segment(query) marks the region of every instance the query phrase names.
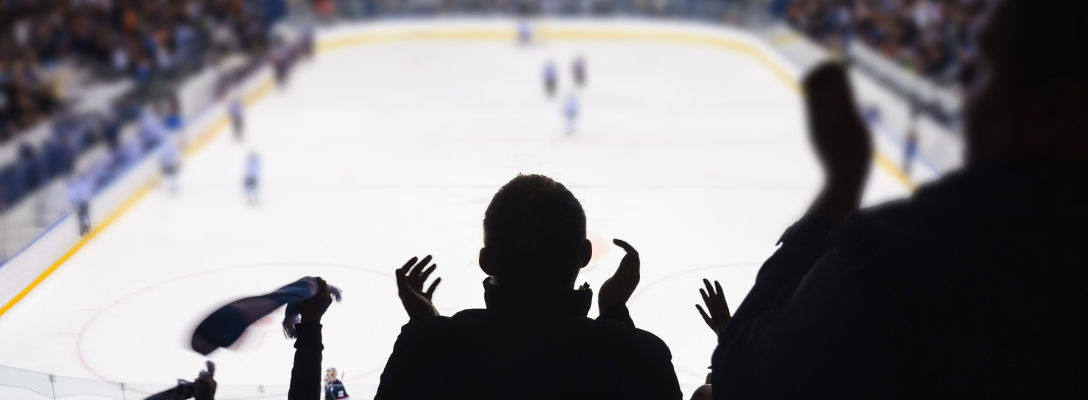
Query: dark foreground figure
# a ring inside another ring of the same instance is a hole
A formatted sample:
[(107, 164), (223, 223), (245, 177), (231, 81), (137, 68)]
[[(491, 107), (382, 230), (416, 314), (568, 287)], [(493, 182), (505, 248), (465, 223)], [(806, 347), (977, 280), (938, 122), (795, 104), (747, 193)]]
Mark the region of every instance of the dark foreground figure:
[(679, 399), (681, 395), (668, 347), (656, 336), (635, 328), (625, 304), (637, 284), (638, 255), (630, 245), (616, 240), (628, 253), (616, 275), (602, 286), (598, 304), (604, 315), (595, 320), (587, 317), (594, 295), (586, 286), (574, 289), (579, 270), (588, 264), (593, 249), (585, 234), (586, 216), (576, 197), (561, 184), (541, 175), (521, 175), (509, 182), (495, 195), (486, 212), (484, 222), (485, 248), (480, 251), (480, 267), (490, 277), (482, 283), (487, 309), (466, 310), (449, 317), (438, 316), (430, 302), (433, 288), (423, 293), (422, 286), (434, 267), (425, 270), (429, 257), (416, 264), (414, 259), (397, 272), (401, 296), (412, 320), (404, 326), (383, 373), (376, 399), (472, 398), (481, 399)]
[[(490, 276), (482, 283), (487, 309), (466, 310), (449, 317), (439, 316), (430, 300), (439, 278), (424, 292), (424, 284), (435, 268), (429, 256), (418, 261), (414, 258), (396, 272), (400, 296), (411, 321), (404, 326), (382, 375), (376, 399), (681, 399), (681, 393), (668, 348), (658, 337), (634, 327), (625, 304), (637, 286), (640, 272), (638, 253), (623, 240), (614, 242), (628, 251), (615, 275), (601, 286), (597, 306), (605, 312), (596, 320), (587, 318), (594, 296), (586, 285), (574, 289), (579, 270), (588, 264), (593, 249), (586, 237), (584, 211), (575, 197), (564, 186), (544, 176), (528, 175), (511, 180), (493, 198), (484, 219), (485, 245), (480, 254), (480, 268)], [(323, 294), (299, 304), (303, 322), (299, 324), (290, 400), (313, 399), (319, 393), (320, 365), (320, 316), (324, 309), (313, 305)]]
[(709, 303), (715, 327), (727, 320), (713, 358), (713, 393), (716, 399), (789, 398), (1088, 398), (1088, 262), (1088, 132), (1088, 68), (1083, 51), (1073, 51), (1088, 35), (1088, 1), (1000, 0), (995, 2), (979, 37), (980, 55), (967, 101), (967, 167), (917, 191), (913, 198), (854, 213), (863, 188), (869, 150), (868, 136), (857, 117), (842, 68), (832, 66), (817, 70), (805, 82), (812, 134), (827, 173), (827, 186), (808, 214), (783, 235), (780, 249), (763, 265), (755, 285), (731, 320), (712, 294)]

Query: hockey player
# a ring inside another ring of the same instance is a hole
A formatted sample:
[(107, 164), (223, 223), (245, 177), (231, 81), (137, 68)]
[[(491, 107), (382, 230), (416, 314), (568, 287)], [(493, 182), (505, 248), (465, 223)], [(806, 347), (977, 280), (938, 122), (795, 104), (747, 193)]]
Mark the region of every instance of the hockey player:
[(549, 98), (553, 98), (557, 88), (558, 73), (554, 63), (550, 61), (545, 66), (543, 73), (544, 83), (546, 94)]
[(292, 69), (294, 60), (292, 48), (283, 37), (277, 35), (273, 39), (273, 45), (271, 58), (275, 79), (279, 88), (282, 89), (286, 88)]
[(325, 391), (326, 395), (324, 400), (350, 400), (350, 398), (340, 379), (342, 375), (338, 379), (337, 374), (337, 370), (334, 368), (330, 368), (326, 371), (325, 384), (326, 382)]
[(243, 139), (244, 129), (244, 105), (241, 99), (241, 95), (232, 99), (229, 105), (229, 112), (231, 119), (235, 139), (239, 141)]
[(567, 133), (572, 134), (574, 133), (580, 105), (577, 96), (572, 93), (567, 97), (563, 110), (566, 118), (567, 126)]
[(139, 137), (141, 141), (142, 150), (148, 150), (152, 149), (160, 143), (167, 136), (168, 132), (167, 128), (158, 114), (152, 107), (146, 107), (141, 112), (139, 126)]
[(902, 168), (902, 172), (905, 177), (910, 178), (912, 164), (916, 156), (917, 150), (917, 130), (918, 112), (916, 107), (912, 107), (910, 114), (910, 125), (906, 133), (906, 137), (904, 145), (904, 154)]
[(584, 87), (586, 82), (586, 67), (584, 58), (579, 54), (575, 59), (572, 64), (572, 73), (575, 83), (579, 89)]
[(90, 179), (86, 177), (81, 178), (73, 177), (68, 184), (68, 195), (71, 206), (76, 216), (79, 228), (80, 237), (85, 236), (91, 232), (91, 223), (89, 217), (89, 203), (92, 195), (92, 191)]
[(519, 42), (522, 46), (530, 46), (533, 41), (533, 33), (531, 24), (527, 20), (523, 20), (518, 23), (517, 30)]
[(245, 171), (244, 188), (246, 195), (247, 204), (254, 205), (258, 204), (258, 188), (260, 172), (260, 161), (259, 156), (255, 153), (251, 153), (248, 158), (246, 164)]
[(180, 167), (181, 158), (180, 141), (180, 137), (175, 140), (168, 139), (161, 155), (161, 166), (164, 183), (167, 188), (173, 193), (178, 192), (177, 177), (178, 171)]

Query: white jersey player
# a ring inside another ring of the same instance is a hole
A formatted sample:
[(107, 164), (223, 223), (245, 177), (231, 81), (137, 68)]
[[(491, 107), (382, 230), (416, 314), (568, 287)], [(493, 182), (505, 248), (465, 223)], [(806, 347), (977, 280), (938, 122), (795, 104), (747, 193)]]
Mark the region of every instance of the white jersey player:
[(567, 129), (567, 133), (570, 134), (574, 133), (576, 124), (576, 120), (578, 116), (580, 107), (579, 100), (576, 95), (572, 93), (567, 98), (564, 104), (563, 111), (566, 117)]
[(177, 176), (181, 161), (181, 152), (179, 143), (180, 137), (177, 141), (168, 139), (168, 140), (161, 153), (161, 164), (164, 183), (170, 191), (176, 193), (178, 189), (177, 180)]
[(247, 159), (245, 169), (244, 187), (245, 189), (247, 204), (255, 205), (258, 201), (258, 188), (261, 166), (259, 156), (255, 153), (251, 153)]

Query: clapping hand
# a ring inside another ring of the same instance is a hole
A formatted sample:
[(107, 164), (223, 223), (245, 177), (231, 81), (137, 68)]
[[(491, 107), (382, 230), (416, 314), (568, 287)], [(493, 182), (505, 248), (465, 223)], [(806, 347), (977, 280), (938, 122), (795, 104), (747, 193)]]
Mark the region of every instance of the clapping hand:
[(702, 279), (706, 289), (699, 289), (707, 309), (706, 311), (698, 303), (696, 306), (703, 319), (712, 330), (719, 336), (723, 333), (728, 323), (731, 318), (731, 314), (722, 289), (719, 282), (715, 281), (713, 288), (707, 279)]
[(626, 303), (630, 299), (640, 280), (640, 261), (638, 252), (624, 240), (614, 239), (614, 244), (624, 249), (627, 253), (622, 259), (616, 273), (602, 284), (598, 297), (598, 309), (602, 314), (612, 306)]
[(817, 157), (822, 165), (825, 173), (825, 187), (810, 211), (837, 223), (843, 220), (846, 215), (858, 208), (871, 162), (873, 148), (869, 129), (862, 120), (855, 101), (846, 68), (840, 64), (830, 63), (819, 66), (806, 76), (803, 82), (805, 102), (808, 116), (810, 137)]
[(423, 288), (425, 282), (438, 266), (433, 264), (426, 268), (432, 258), (428, 255), (418, 262), (416, 257), (411, 258), (407, 263), (396, 271), (396, 280), (398, 288), (398, 293), (403, 305), (411, 320), (424, 317), (440, 315), (431, 302), (433, 293), (442, 279), (437, 277), (425, 292)]

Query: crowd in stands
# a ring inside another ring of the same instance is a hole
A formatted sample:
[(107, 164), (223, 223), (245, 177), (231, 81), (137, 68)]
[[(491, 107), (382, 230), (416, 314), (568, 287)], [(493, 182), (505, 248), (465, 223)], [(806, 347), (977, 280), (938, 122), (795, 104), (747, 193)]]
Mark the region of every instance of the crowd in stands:
[[(149, 89), (176, 84), (179, 79), (231, 52), (253, 56), (265, 55), (272, 44), (270, 17), (260, 2), (239, 0), (0, 0), (0, 146), (19, 146), (17, 160), (0, 167), (0, 213), (52, 179), (68, 175), (80, 153), (100, 145), (108, 147), (111, 156), (93, 163), (94, 187), (99, 186), (143, 154), (156, 140), (145, 140), (141, 143), (126, 143), (120, 136), (125, 124), (140, 123), (143, 139), (159, 136), (157, 124), (147, 120), (149, 111), (162, 119), (168, 128), (178, 126), (180, 113), (176, 99), (138, 98)], [(74, 70), (84, 72), (86, 86), (123, 79), (136, 83), (130, 94), (98, 115), (67, 115), (66, 77)], [(19, 137), (32, 129), (48, 129), (49, 137), (33, 145), (20, 142)]]
[(793, 26), (815, 39), (833, 48), (842, 48), (848, 41), (859, 40), (922, 75), (939, 80), (953, 81), (967, 62), (977, 54), (974, 38), (979, 29), (981, 16), (994, 0), (793, 0), (786, 12), (786, 20)]
[(50, 116), (63, 106), (63, 97), (57, 72), (64, 64), (91, 69), (96, 77), (124, 76), (142, 82), (180, 69), (198, 67), (203, 64), (214, 46), (235, 47), (256, 52), (267, 46), (268, 23), (258, 2), (239, 0), (183, 0), (167, 1), (145, 0), (0, 0), (0, 83), (3, 93), (0, 103), (0, 143)]

